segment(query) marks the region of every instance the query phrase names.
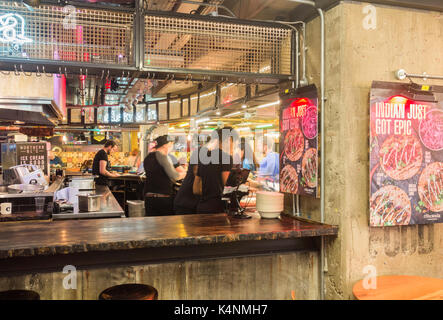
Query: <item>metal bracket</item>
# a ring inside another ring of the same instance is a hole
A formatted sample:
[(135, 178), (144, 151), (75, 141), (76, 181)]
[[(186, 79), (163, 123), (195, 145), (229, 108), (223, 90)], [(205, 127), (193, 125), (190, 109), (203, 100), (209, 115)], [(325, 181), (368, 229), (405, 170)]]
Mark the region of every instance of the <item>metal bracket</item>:
[(438, 79), (443, 80), (443, 76), (431, 75), (429, 75), (425, 72), (424, 71), (422, 75), (418, 74), (410, 74), (405, 71), (407, 70), (401, 69), (400, 69), (395, 72), (397, 79), (402, 80), (406, 79), (407, 78), (420, 78), (424, 80), (425, 81), (429, 79)]

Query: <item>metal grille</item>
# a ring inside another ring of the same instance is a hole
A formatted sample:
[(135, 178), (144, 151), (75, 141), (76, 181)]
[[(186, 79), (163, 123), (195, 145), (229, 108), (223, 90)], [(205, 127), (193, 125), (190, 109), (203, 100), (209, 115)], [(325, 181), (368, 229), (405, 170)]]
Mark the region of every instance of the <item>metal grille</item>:
[(144, 64), (145, 68), (203, 70), (243, 73), (260, 73), (290, 75), (291, 71), (291, 50), (292, 30), (285, 28), (272, 27), (198, 20), (194, 19), (157, 16), (145, 16), (145, 51)]
[[(77, 8), (70, 6), (65, 7), (49, 6), (42, 5), (32, 11), (21, 4), (13, 2), (0, 1), (0, 14), (3, 23), (6, 14), (14, 14), (14, 19), (18, 20), (19, 24), (15, 28), (18, 35), (21, 31), (20, 22), (24, 22), (24, 35), (29, 41), (20, 44), (16, 41), (0, 42), (0, 57), (16, 57), (32, 59), (38, 59), (55, 60), (118, 65), (133, 65), (133, 36), (134, 14), (130, 13)], [(0, 29), (0, 37), (9, 36), (14, 32), (9, 27)]]
[[(174, 7), (176, 7), (176, 12), (188, 13), (190, 12), (184, 12), (181, 6), (181, 0), (165, 0), (161, 1), (157, 0), (144, 0), (143, 5), (144, 9), (148, 10), (157, 11), (173, 11)], [(203, 6), (200, 8), (201, 14), (205, 14), (215, 9), (215, 7)], [(204, 2), (214, 4), (222, 4), (224, 0), (210, 0)], [(200, 5), (196, 4), (192, 5), (186, 4), (187, 9), (199, 9)], [(195, 2), (203, 2), (202, 0), (198, 0)]]

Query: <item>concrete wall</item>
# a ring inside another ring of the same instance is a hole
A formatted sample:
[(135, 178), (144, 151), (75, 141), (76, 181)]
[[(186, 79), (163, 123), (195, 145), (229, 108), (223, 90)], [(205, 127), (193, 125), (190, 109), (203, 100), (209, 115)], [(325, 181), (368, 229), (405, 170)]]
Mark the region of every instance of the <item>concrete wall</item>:
[(0, 275), (0, 290), (26, 289), (38, 292), (43, 300), (96, 300), (102, 290), (115, 285), (127, 283), (139, 283), (152, 285), (159, 291), (159, 299), (177, 300), (231, 299), (240, 300), (251, 299), (270, 300), (274, 299), (285, 300), (291, 300), (294, 294), (296, 300), (307, 299), (319, 299), (318, 264), (318, 253), (306, 251), (269, 255), (191, 261), (133, 266), (112, 267), (96, 269), (78, 270), (77, 275), (76, 289), (64, 289), (63, 284), (64, 278), (68, 275), (61, 272), (25, 274), (21, 275)]
[[(326, 223), (339, 224), (339, 237), (327, 242), (326, 299), (353, 299), (352, 286), (364, 277), (363, 268), (368, 265), (376, 266), (377, 275), (407, 274), (443, 278), (443, 224), (397, 227), (369, 228), (369, 94), (372, 80), (397, 81), (393, 72), (403, 67), (410, 73), (423, 73), (443, 75), (443, 14), (384, 6), (376, 6), (377, 25), (375, 30), (366, 30), (363, 25), (365, 3), (343, 2), (325, 13), (326, 23), (326, 79), (325, 130), (326, 144), (324, 152), (325, 171)], [(307, 24), (308, 65), (307, 70), (309, 83), (315, 83), (320, 89), (320, 24), (317, 18)], [(302, 216), (320, 221), (320, 200), (308, 198), (301, 198)], [(442, 81), (429, 80), (425, 82), (417, 79), (419, 83), (443, 85)]]

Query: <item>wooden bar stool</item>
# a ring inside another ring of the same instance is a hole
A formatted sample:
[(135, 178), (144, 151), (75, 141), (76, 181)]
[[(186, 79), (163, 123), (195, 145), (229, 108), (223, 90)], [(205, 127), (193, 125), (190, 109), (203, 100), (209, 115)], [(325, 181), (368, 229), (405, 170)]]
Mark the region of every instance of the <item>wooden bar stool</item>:
[(101, 292), (99, 296), (99, 300), (158, 300), (158, 294), (157, 290), (153, 287), (148, 285), (140, 284), (121, 284), (123, 285), (118, 285), (108, 288)]
[(0, 292), (0, 300), (40, 300), (40, 297), (38, 293), (30, 290), (7, 290), (9, 291), (4, 291)]

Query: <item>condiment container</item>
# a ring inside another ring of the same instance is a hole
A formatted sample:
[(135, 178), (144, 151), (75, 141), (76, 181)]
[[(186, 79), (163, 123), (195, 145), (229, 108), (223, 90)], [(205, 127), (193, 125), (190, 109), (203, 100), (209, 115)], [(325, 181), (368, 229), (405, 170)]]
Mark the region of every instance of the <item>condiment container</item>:
[(101, 207), (102, 195), (91, 194), (88, 194), (84, 195), (78, 195), (79, 205), (79, 210), (85, 212), (91, 212), (100, 211)]

